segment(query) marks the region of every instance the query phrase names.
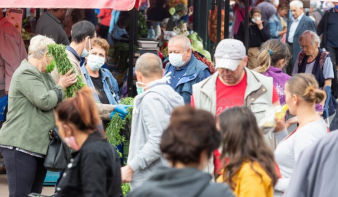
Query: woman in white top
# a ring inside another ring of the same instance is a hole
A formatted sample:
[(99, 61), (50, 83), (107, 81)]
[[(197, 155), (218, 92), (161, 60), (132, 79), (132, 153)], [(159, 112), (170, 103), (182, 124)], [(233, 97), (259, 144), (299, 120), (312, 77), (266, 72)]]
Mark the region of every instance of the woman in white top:
[(322, 102), (326, 93), (318, 88), (318, 84), (313, 75), (307, 74), (297, 74), (290, 79), (286, 84), (285, 89), (286, 102), (289, 107), (290, 114), (297, 116), (299, 124), (298, 128), (287, 136), (279, 143), (275, 151), (275, 158), (281, 173), (282, 178), (279, 179), (275, 187), (275, 191), (283, 192), (287, 189), (294, 167), (302, 151), (317, 140), (324, 136), (328, 133), (328, 129), (324, 120), (315, 110), (315, 104)]

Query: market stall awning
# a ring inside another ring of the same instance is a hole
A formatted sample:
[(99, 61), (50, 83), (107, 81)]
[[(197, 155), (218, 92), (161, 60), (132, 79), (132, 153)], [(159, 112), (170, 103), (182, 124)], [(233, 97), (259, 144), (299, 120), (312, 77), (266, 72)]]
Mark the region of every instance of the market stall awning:
[(128, 11), (135, 7), (138, 8), (139, 4), (140, 4), (140, 0), (0, 0), (0, 8), (56, 8), (76, 8), (80, 9), (97, 8), (110, 8), (116, 10), (124, 11)]

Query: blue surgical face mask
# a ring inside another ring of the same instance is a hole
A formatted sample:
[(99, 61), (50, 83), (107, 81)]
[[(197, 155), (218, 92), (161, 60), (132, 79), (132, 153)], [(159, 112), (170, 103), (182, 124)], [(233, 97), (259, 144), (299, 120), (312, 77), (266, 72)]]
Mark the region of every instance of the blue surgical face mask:
[[(87, 49), (86, 48), (86, 40), (85, 43), (84, 49), (81, 55), (81, 57), (88, 57), (89, 55), (89, 53)], [(91, 49), (91, 45), (90, 38), (88, 39), (89, 41), (89, 51)]]
[(88, 65), (91, 70), (96, 71), (98, 70), (103, 66), (105, 62), (105, 58), (97, 55), (92, 55), (91, 53), (88, 57), (87, 62)]

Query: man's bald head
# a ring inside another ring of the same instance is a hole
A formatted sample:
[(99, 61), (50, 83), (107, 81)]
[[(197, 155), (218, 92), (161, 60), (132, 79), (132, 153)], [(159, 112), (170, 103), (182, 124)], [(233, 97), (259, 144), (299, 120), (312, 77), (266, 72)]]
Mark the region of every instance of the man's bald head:
[(168, 45), (175, 44), (180, 44), (183, 48), (183, 50), (186, 50), (191, 49), (191, 43), (188, 37), (182, 35), (178, 35), (173, 37), (169, 40), (169, 41)]
[(162, 62), (160, 58), (156, 55), (151, 53), (146, 53), (142, 55), (141, 55), (136, 62), (135, 70), (140, 73), (141, 73), (143, 77), (148, 78), (162, 78), (163, 74)]

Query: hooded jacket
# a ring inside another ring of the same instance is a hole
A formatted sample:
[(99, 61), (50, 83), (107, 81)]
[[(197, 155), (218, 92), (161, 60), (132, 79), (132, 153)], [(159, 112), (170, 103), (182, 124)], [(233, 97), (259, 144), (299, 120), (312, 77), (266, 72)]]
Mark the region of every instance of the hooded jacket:
[(310, 146), (302, 152), (297, 163), (292, 175), (289, 186), (286, 192), (285, 197), (328, 197), (337, 196), (338, 190), (337, 184), (338, 182), (338, 161), (337, 157), (338, 149), (338, 132), (336, 131), (327, 135), (315, 143)]
[(161, 156), (160, 148), (159, 147), (163, 131), (166, 129), (169, 124), (171, 114), (174, 108), (184, 105), (183, 99), (177, 92), (164, 82), (158, 81), (157, 83), (149, 87), (148, 90), (143, 93), (138, 95), (135, 99), (134, 104), (132, 124), (132, 128), (129, 151), (128, 164), (134, 172), (131, 184), (132, 189), (140, 185), (141, 181), (149, 177), (150, 175), (157, 167), (166, 165), (166, 161)]
[(194, 168), (185, 168), (181, 169), (162, 167), (157, 170), (148, 180), (146, 180), (142, 186), (128, 194), (127, 197), (184, 197), (220, 197), (218, 196), (227, 197), (234, 197), (231, 191), (227, 185), (223, 183), (216, 183), (210, 184), (211, 176), (210, 174), (204, 173)]

